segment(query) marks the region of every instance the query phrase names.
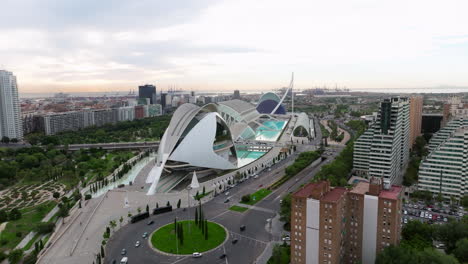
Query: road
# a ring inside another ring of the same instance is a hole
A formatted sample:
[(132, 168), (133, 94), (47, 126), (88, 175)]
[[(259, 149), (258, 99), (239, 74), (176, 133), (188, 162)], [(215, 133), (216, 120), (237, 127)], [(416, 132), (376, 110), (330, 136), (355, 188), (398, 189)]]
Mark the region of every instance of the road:
[[(274, 166), (271, 171), (262, 172), (257, 179), (250, 179), (229, 190), (228, 196), (224, 192), (203, 205), (205, 216), (210, 220), (221, 224), (229, 231), (229, 239), (227, 243), (212, 252), (206, 253), (200, 258), (170, 256), (158, 253), (150, 247), (148, 241), (141, 238), (144, 232), (150, 233), (162, 226), (173, 222), (175, 217), (182, 220), (194, 217), (194, 209), (188, 209), (184, 212), (180, 209), (161, 215), (149, 217), (156, 222), (148, 227), (147, 223), (149, 219), (138, 223), (126, 225), (114, 234), (108, 244), (106, 250), (107, 254), (106, 263), (112, 263), (112, 260), (121, 261), (121, 250), (125, 247), (130, 263), (152, 263), (156, 261), (162, 263), (254, 263), (256, 259), (263, 251), (269, 241), (279, 241), (282, 233), (268, 233), (267, 219), (275, 217), (276, 213), (280, 207), (279, 201), (284, 195), (297, 189), (302, 184), (309, 182), (320, 168), (338, 155), (340, 150), (332, 151), (331, 157), (315, 167), (308, 167), (274, 191), (274, 192), (258, 203), (251, 209), (243, 213), (235, 212), (227, 209), (237, 203), (242, 195), (248, 194), (270, 184), (283, 175), (285, 167), (295, 160), (296, 154), (292, 155), (283, 162)], [(226, 251), (227, 258), (222, 260), (218, 257)], [(136, 249), (134, 245), (137, 240), (143, 243)], [(236, 244), (231, 244), (232, 238), (236, 238), (240, 241)], [(246, 230), (242, 232), (239, 229), (240, 225), (246, 225)], [(228, 197), (231, 202), (223, 203)]]

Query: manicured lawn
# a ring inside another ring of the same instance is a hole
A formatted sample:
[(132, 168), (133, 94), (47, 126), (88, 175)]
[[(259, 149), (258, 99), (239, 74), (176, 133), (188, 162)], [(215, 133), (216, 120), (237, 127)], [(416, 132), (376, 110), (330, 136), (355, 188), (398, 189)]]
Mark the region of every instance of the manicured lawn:
[[(57, 203), (53, 201), (49, 201), (40, 205), (20, 210), (22, 214), (21, 219), (14, 221), (8, 222), (5, 229), (1, 234), (1, 241), (8, 241), (5, 245), (0, 246), (0, 249), (11, 249), (15, 247), (28, 233), (34, 230), (44, 217)], [(15, 235), (20, 231), (21, 236)]]
[(234, 205), (235, 206), (232, 206), (228, 209), (230, 210), (239, 212), (243, 212), (242, 213), (248, 210), (248, 208)]
[(211, 191), (207, 192), (203, 193), (205, 194), (202, 193), (194, 196), (195, 199), (198, 200), (202, 199), (202, 198), (211, 194), (213, 192)]
[[(194, 221), (180, 221), (183, 225), (183, 244), (181, 244), (179, 240), (176, 241), (174, 223), (172, 223), (162, 227), (152, 234), (151, 238), (151, 242), (154, 247), (164, 252), (175, 254), (191, 254), (195, 252), (204, 252), (214, 248), (223, 243), (226, 237), (226, 233), (224, 228), (217, 224), (212, 222), (208, 222), (208, 240), (205, 239), (200, 228), (196, 226)], [(189, 234), (189, 222), (191, 225)]]
[(240, 202), (242, 203), (250, 205), (253, 205), (261, 200), (271, 193), (273, 191), (266, 189), (261, 189), (250, 195), (250, 201), (248, 202)]

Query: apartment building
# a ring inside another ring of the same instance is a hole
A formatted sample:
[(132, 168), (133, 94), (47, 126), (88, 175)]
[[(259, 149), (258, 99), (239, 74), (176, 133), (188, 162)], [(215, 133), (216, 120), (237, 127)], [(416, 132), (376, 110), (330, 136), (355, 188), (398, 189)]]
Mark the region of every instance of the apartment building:
[(21, 111), (19, 103), (17, 81), (16, 77), (11, 72), (0, 70), (0, 138), (5, 137), (12, 139), (16, 139), (20, 140), (23, 139), (23, 130), (21, 116)]
[(409, 159), (410, 137), (409, 102), (408, 98), (396, 97), (392, 97), (381, 102), (379, 111), (377, 115), (376, 121), (369, 125), (369, 128), (356, 141), (354, 145), (354, 154), (353, 169), (357, 174), (368, 178), (375, 177), (379, 177), (389, 181), (393, 184), (401, 182), (404, 173)]
[(291, 264), (307, 264), (324, 263), (328, 264), (339, 263), (374, 263), (377, 254), (387, 246), (399, 243), (401, 223), (401, 198), (402, 188), (388, 183), (383, 184), (381, 178), (373, 178), (370, 183), (360, 182), (351, 189), (339, 187), (331, 188), (328, 181), (323, 181), (306, 185), (293, 194), (291, 206)]
[(460, 119), (451, 121), (448, 125), (436, 134), (431, 141), (430, 148), (431, 152), (420, 164), (418, 180), (418, 189), (430, 191), (435, 195), (441, 195), (446, 198), (453, 198), (459, 199), (463, 197), (467, 194), (468, 173), (466, 165), (468, 162), (468, 121), (462, 118)]

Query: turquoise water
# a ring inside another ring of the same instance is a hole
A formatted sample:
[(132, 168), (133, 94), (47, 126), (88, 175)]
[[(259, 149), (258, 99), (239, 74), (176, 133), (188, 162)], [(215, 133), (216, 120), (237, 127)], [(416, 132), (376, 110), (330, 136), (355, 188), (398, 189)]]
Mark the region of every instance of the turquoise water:
[(241, 167), (246, 165), (250, 163), (263, 156), (266, 152), (253, 151), (237, 150), (238, 163), (238, 167)]
[(286, 121), (278, 121), (268, 120), (270, 121), (265, 121), (262, 126), (257, 129), (255, 138), (256, 140), (267, 141), (276, 141), (284, 128), (286, 125)]

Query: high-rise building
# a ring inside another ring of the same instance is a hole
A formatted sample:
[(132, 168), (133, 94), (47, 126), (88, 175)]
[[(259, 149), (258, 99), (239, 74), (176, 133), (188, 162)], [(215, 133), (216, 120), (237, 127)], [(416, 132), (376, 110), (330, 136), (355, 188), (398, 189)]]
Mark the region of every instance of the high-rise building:
[(118, 108), (118, 112), (119, 118), (118, 116), (118, 121), (131, 121), (135, 119), (135, 107), (133, 106), (128, 106), (126, 107), (122, 107)]
[(357, 174), (368, 177), (380, 177), (385, 180), (389, 180), (392, 184), (401, 182), (404, 173), (409, 159), (410, 137), (409, 105), (408, 98), (398, 97), (391, 97), (393, 98), (383, 100), (380, 105), (380, 109), (375, 122), (369, 125), (369, 129), (355, 141), (354, 148), (353, 169)]
[(139, 99), (148, 98), (150, 99), (150, 104), (155, 104), (156, 102), (156, 86), (148, 84), (141, 86), (139, 86)]
[(323, 181), (306, 185), (292, 195), (291, 206), (291, 264), (346, 263), (374, 263), (377, 254), (387, 246), (398, 244), (400, 239), (401, 213), (401, 187), (388, 184), (383, 184), (380, 178), (373, 178), (370, 183), (360, 182), (352, 189), (340, 187), (331, 188), (328, 181)]
[(87, 127), (93, 123), (92, 119), (92, 112), (82, 111), (70, 111), (72, 112), (55, 113), (51, 113), (44, 116), (43, 115), (44, 131), (46, 135), (53, 135), (65, 131), (76, 131), (83, 128)]
[(422, 115), (421, 128), (421, 133), (423, 134), (427, 134), (431, 135), (437, 132), (441, 129), (443, 122), (444, 117), (443, 114), (439, 113), (423, 113)]
[(23, 130), (21, 118), (21, 111), (19, 102), (17, 83), (16, 77), (11, 72), (0, 70), (0, 138), (5, 137), (12, 139), (16, 139), (21, 140), (23, 137)]
[(98, 127), (107, 124), (114, 124), (118, 122), (119, 116), (119, 112), (117, 108), (116, 108), (111, 109), (93, 110), (94, 120), (94, 125)]
[(410, 115), (410, 145), (411, 149), (414, 144), (417, 137), (421, 135), (422, 112), (423, 106), (423, 97), (421, 96), (414, 96), (410, 97)]
[(468, 172), (465, 165), (468, 164), (468, 118), (459, 118), (449, 122), (448, 124), (433, 136), (429, 143), (429, 147), (430, 153), (420, 164), (418, 176), (418, 189), (430, 191), (434, 194), (441, 195), (446, 198), (452, 197), (459, 199), (468, 194)]
[(240, 99), (240, 91), (238, 90), (234, 90), (233, 99)]

